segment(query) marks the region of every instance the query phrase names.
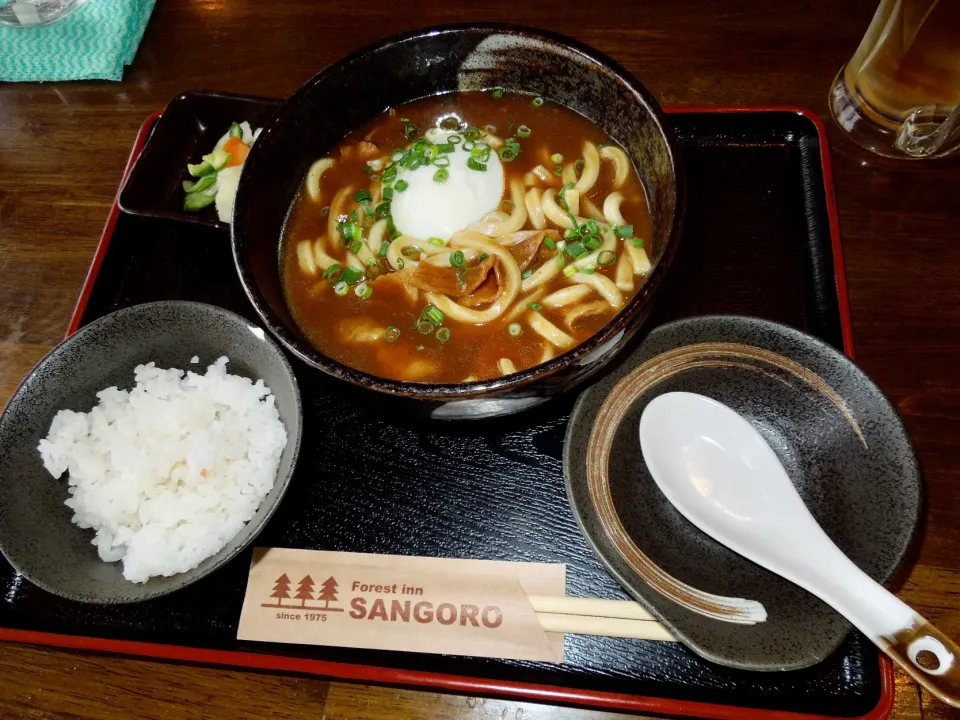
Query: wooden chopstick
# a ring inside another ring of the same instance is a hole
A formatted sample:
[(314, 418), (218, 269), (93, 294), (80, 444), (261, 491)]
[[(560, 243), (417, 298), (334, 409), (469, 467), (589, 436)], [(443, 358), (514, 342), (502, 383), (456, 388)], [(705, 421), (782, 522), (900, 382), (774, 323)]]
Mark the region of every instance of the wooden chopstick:
[(548, 632), (567, 633), (668, 641), (677, 641), (652, 615), (636, 602), (588, 598), (580, 598), (531, 595), (528, 598), (544, 630)]
[(549, 613), (536, 613), (541, 625), (546, 632), (605, 636), (666, 641), (677, 641), (660, 623), (652, 621), (579, 615), (572, 615)]
[(623, 601), (592, 598), (582, 598), (555, 596), (529, 595), (528, 598), (535, 612), (540, 613), (545, 613), (616, 618), (649, 621), (655, 622), (655, 618), (638, 603), (631, 601)]

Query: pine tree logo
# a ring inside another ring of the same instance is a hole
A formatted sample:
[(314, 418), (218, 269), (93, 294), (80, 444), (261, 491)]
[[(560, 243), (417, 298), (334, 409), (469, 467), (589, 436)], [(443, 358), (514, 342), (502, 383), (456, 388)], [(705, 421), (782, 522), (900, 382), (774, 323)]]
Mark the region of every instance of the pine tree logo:
[(284, 607), (282, 600), (290, 598), (290, 586), (291, 582), (287, 575), (283, 573), (275, 582), (273, 592), (270, 597), (278, 599), (276, 603), (263, 603), (262, 607)]
[(342, 612), (343, 608), (330, 607), (330, 602), (337, 602), (337, 596), (338, 584), (334, 577), (331, 576), (322, 583), (320, 592), (315, 599), (324, 601), (325, 605), (323, 609), (338, 612)]
[(298, 583), (297, 593), (294, 597), (301, 600), (301, 607), (306, 607), (306, 600), (313, 600), (313, 587), (315, 583), (309, 575), (307, 575)]

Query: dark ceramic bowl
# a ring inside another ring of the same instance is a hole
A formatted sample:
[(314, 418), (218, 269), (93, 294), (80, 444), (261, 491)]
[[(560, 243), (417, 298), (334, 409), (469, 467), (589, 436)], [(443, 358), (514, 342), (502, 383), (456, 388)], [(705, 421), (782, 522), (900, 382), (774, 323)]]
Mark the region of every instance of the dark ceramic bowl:
[[(280, 502), (292, 475), (300, 445), (302, 417), (298, 383), (284, 354), (262, 329), (233, 313), (214, 306), (191, 302), (169, 301), (134, 306), (106, 316), (86, 326), (54, 348), (23, 381), (0, 417), (0, 550), (15, 569), (33, 583), (50, 592), (76, 601), (107, 604), (134, 602), (158, 597), (192, 584), (237, 556), (261, 531)], [(224, 354), (229, 358), (228, 372), (263, 381), (271, 390), (288, 437), (274, 485), (254, 516), (224, 548), (191, 571), (138, 584), (123, 579), (121, 562), (103, 563), (92, 543), (94, 533), (71, 523), (72, 512), (63, 504), (68, 496), (66, 475), (56, 480), (43, 467), (37, 447), (59, 409), (87, 412), (96, 404), (96, 392), (113, 385), (124, 389), (133, 386), (134, 367), (154, 360), (159, 367), (188, 368), (194, 354), (201, 362), (191, 367), (199, 373)]]
[[(510, 413), (544, 402), (548, 397), (578, 385), (606, 365), (640, 328), (676, 252), (683, 207), (683, 186), (678, 149), (659, 105), (640, 83), (614, 61), (573, 40), (539, 30), (503, 25), (458, 25), (424, 30), (387, 40), (349, 56), (321, 72), (290, 98), (265, 128), (247, 160), (238, 191), (232, 228), (232, 247), (241, 282), (258, 314), (280, 341), (307, 364), (357, 386), (415, 401), (407, 404), (411, 411), (447, 419), (486, 417)], [(654, 267), (641, 291), (602, 330), (577, 347), (547, 363), (502, 378), (463, 384), (410, 383), (382, 378), (342, 365), (317, 350), (300, 331), (285, 302), (279, 267), (278, 248), (285, 219), (312, 162), (329, 151), (347, 133), (391, 108), (419, 98), (461, 90), (481, 90), (499, 86), (518, 93), (538, 95), (574, 110), (592, 120), (626, 149), (644, 180), (655, 226), (650, 250)]]
[[(667, 392), (693, 392), (718, 400), (746, 418), (769, 443), (813, 516), (839, 548), (877, 582), (888, 583), (906, 558), (918, 533), (922, 509), (922, 481), (912, 445), (896, 409), (866, 375), (848, 358), (820, 340), (798, 330), (761, 319), (735, 316), (702, 316), (668, 323), (653, 330), (636, 351), (579, 397), (567, 429), (563, 464), (570, 504), (586, 538), (611, 574), (682, 642), (712, 662), (748, 670), (779, 671), (800, 669), (817, 663), (834, 653), (851, 628), (850, 623), (810, 593), (739, 555), (696, 528), (664, 497), (646, 467), (637, 432), (641, 415), (652, 400)], [(767, 620), (753, 625), (738, 624), (703, 614), (719, 602), (702, 594), (759, 601), (767, 611)]]

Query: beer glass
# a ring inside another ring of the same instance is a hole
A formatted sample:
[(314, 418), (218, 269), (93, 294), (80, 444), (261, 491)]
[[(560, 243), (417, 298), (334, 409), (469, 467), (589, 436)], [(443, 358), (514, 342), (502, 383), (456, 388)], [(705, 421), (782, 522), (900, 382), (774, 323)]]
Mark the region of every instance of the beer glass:
[(947, 155), (960, 147), (960, 0), (882, 0), (865, 35), (852, 59), (842, 68), (831, 89), (829, 101), (832, 114), (839, 125), (858, 144), (880, 155), (902, 158), (929, 158)]
[(40, 27), (54, 23), (68, 16), (82, 4), (85, 0), (0, 0), (0, 24), (15, 27)]

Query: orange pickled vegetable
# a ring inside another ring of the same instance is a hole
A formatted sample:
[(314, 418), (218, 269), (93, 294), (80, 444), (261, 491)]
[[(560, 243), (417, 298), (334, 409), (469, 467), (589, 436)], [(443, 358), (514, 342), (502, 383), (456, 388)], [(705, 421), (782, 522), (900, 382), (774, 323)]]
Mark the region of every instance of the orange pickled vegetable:
[(250, 150), (249, 146), (243, 143), (241, 139), (236, 137), (231, 137), (223, 146), (223, 150), (231, 155), (231, 157), (228, 163), (228, 167), (240, 166), (245, 160)]

